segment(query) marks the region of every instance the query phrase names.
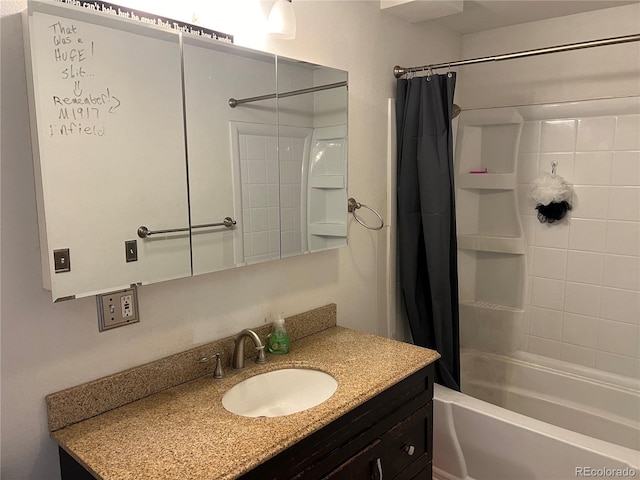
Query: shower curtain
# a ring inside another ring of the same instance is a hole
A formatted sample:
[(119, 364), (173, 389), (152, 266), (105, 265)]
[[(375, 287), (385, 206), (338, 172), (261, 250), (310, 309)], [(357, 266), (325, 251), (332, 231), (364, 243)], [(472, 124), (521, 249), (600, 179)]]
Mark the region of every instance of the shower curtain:
[(415, 344), (436, 350), (442, 355), (436, 365), (435, 382), (460, 391), (460, 372), (456, 234), (453, 177), (453, 149), (451, 119), (456, 78), (454, 73), (409, 79), (399, 79), (397, 85), (397, 153), (398, 169), (397, 180), (399, 275), (405, 310)]

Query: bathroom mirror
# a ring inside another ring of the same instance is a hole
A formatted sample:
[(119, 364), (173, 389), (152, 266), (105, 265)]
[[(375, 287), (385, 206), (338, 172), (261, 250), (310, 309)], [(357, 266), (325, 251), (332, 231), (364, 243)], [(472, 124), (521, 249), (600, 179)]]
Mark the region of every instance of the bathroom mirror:
[[(116, 290), (134, 284), (140, 285), (227, 269), (346, 245), (347, 205), (347, 72), (253, 50), (194, 35), (182, 34), (57, 2), (31, 1), (24, 21), (30, 38), (26, 45), (44, 282), (54, 301)], [(83, 110), (78, 101), (95, 102)]]

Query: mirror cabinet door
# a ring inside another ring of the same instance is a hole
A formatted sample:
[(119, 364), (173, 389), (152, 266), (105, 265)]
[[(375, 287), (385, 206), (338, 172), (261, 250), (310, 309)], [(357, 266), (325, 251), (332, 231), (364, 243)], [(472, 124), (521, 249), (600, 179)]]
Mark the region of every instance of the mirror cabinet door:
[[(130, 286), (135, 283), (149, 283), (189, 276), (191, 272), (187, 186), (186, 182), (179, 37), (176, 33), (159, 30), (60, 4), (30, 2), (25, 20), (29, 35), (25, 43), (37, 199), (44, 286), (51, 290), (54, 301), (75, 296), (79, 297)], [(137, 232), (141, 225), (153, 231), (176, 228), (182, 231), (139, 238)]]
[[(183, 57), (188, 168), (192, 233), (192, 252), (193, 274), (197, 275), (252, 263), (257, 259), (280, 258), (277, 217), (269, 215), (270, 206), (275, 203), (278, 188), (277, 167), (277, 111), (275, 98), (231, 107), (229, 101), (233, 98), (241, 101), (247, 98), (275, 93), (275, 56), (227, 44), (184, 36)], [(206, 226), (223, 222), (228, 216), (236, 223), (230, 225)]]
[(340, 247), (347, 244), (347, 140), (348, 76), (347, 72), (278, 56), (278, 86), (280, 189), (280, 213), (282, 257)]

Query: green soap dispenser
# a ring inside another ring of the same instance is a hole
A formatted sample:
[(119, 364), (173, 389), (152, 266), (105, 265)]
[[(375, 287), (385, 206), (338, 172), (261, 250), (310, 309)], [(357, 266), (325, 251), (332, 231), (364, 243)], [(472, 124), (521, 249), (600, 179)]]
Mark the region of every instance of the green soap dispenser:
[(273, 330), (268, 341), (268, 352), (276, 354), (285, 354), (289, 352), (290, 346), (290, 340), (285, 327), (285, 320), (283, 314), (280, 315), (273, 323)]

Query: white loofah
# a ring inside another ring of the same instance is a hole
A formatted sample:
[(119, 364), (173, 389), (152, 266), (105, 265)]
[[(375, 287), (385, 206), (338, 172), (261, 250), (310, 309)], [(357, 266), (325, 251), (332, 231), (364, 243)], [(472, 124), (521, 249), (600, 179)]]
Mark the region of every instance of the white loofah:
[(534, 181), (530, 194), (530, 198), (538, 205), (548, 205), (552, 203), (559, 203), (570, 199), (572, 190), (570, 184), (565, 179), (560, 176), (551, 174), (547, 174)]

